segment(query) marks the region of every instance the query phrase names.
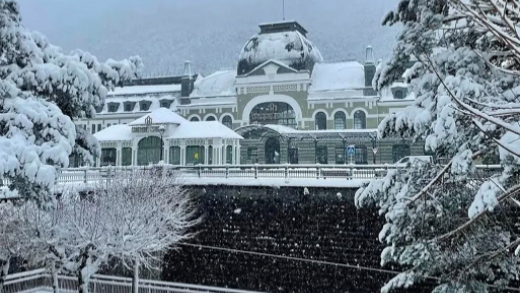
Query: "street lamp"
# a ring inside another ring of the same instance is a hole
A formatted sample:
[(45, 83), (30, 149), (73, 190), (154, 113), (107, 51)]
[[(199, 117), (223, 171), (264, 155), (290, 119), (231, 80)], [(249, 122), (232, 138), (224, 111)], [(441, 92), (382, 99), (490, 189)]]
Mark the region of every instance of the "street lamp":
[(165, 127), (164, 125), (160, 125), (158, 130), (160, 135), (161, 143), (160, 162), (161, 161), (163, 161), (164, 146), (163, 135), (165, 132)]
[(369, 133), (372, 143), (373, 161), (374, 166), (376, 163), (376, 155), (378, 151), (377, 144), (377, 134), (374, 135), (370, 134)]

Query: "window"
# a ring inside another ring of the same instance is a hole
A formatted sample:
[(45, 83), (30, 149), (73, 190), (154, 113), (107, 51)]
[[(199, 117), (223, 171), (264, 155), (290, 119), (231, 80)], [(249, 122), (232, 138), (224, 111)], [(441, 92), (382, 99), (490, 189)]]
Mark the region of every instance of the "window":
[(403, 91), (401, 90), (397, 90), (396, 89), (394, 98), (397, 99), (402, 99), (404, 98)]
[(176, 146), (172, 146), (171, 148), (170, 146), (169, 157), (169, 163), (173, 165), (180, 165), (180, 147)]
[(164, 100), (160, 101), (160, 106), (161, 108), (165, 108), (169, 109), (173, 101), (167, 100)]
[(210, 145), (208, 148), (208, 165), (213, 165), (213, 153), (214, 151), (213, 146)]
[(366, 115), (363, 111), (359, 110), (355, 112), (354, 117), (354, 129), (366, 129)]
[(110, 122), (108, 125), (107, 123), (107, 127), (110, 127), (111, 126)]
[(197, 165), (204, 164), (204, 147), (202, 146), (188, 146), (186, 149), (186, 164), (189, 165)]
[(131, 112), (133, 109), (135, 105), (131, 103), (125, 103), (124, 106), (124, 111), (127, 112)]
[(315, 129), (318, 130), (326, 130), (327, 128), (327, 123), (326, 118), (327, 120), (325, 113), (321, 112), (318, 112), (315, 117)]
[(197, 117), (193, 117), (189, 120), (192, 122), (198, 122), (201, 120)]
[(233, 147), (231, 146), (227, 146), (226, 151), (226, 164), (232, 164), (233, 151)]
[(227, 127), (231, 129), (232, 129), (232, 117), (228, 115), (226, 115), (222, 120), (222, 124), (223, 124)]
[(117, 112), (118, 108), (119, 108), (119, 104), (109, 104), (108, 107), (108, 112)]
[(267, 103), (262, 103), (255, 106), (252, 110), (249, 116), (250, 124), (264, 125), (269, 124), (278, 125), (282, 125), (294, 128), (296, 128), (297, 124), (296, 119), (296, 114), (293, 108), (289, 104), (282, 102), (271, 102)]
[(100, 125), (99, 123), (97, 126), (97, 132), (101, 131), (102, 127), (101, 123)]
[(216, 121), (216, 120), (214, 116), (207, 116), (205, 120), (208, 121)]
[(392, 152), (393, 162), (397, 162), (398, 161), (402, 158), (408, 156), (410, 156), (410, 145), (400, 144), (398, 145), (394, 145), (392, 148)]
[(367, 146), (363, 145), (356, 145), (355, 148), (355, 164), (368, 164), (368, 153)]
[(92, 134), (95, 134), (96, 132), (96, 125), (91, 125), (91, 130)]
[(258, 148), (256, 147), (249, 147), (247, 150), (247, 164), (251, 164), (258, 163)]
[(321, 145), (323, 146), (317, 146), (316, 151), (316, 162), (320, 164), (328, 164), (328, 151), (327, 146)]
[(140, 104), (140, 111), (148, 111), (150, 106), (151, 102), (145, 101), (141, 101)]
[(345, 129), (346, 129), (346, 116), (344, 112), (340, 111), (340, 112), (335, 113), (334, 118), (334, 128), (338, 130)]
[(116, 149), (114, 148), (103, 148), (101, 154), (101, 166), (116, 166)]
[(128, 147), (124, 147), (126, 148), (122, 148), (122, 166), (131, 166), (132, 164), (132, 149)]
[(345, 164), (345, 148), (344, 150), (343, 146), (338, 146), (337, 148), (336, 146), (335, 152), (336, 164)]

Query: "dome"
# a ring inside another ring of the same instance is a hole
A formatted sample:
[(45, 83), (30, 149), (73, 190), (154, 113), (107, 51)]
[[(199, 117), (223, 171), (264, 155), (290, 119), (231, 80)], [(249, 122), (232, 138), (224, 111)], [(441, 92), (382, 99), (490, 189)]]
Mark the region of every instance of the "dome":
[(295, 21), (290, 21), (286, 22), (274, 23), (260, 25), (261, 32), (250, 39), (245, 45), (240, 53), (237, 74), (242, 75), (249, 73), (255, 68), (265, 62), (272, 59), (283, 63), (296, 70), (307, 70), (312, 71), (314, 64), (324, 61), (321, 54), (317, 48), (306, 38), (307, 31)]

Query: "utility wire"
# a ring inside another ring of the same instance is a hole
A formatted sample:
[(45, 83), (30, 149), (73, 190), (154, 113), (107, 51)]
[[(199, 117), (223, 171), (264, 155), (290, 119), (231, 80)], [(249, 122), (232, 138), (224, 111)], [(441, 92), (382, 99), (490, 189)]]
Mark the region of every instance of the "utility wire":
[[(176, 245), (191, 247), (223, 251), (234, 253), (261, 256), (280, 259), (311, 263), (345, 268), (376, 272), (397, 275), (403, 272), (398, 271), (381, 269), (363, 266), (346, 264), (342, 263), (338, 263), (327, 261), (317, 260), (295, 257), (278, 255), (274, 254), (258, 252), (235, 249), (229, 248), (210, 246), (197, 244), (185, 243), (179, 243)], [(486, 284), (488, 287), (508, 290), (513, 291), (520, 292), (520, 288), (508, 287), (501, 287), (494, 285)], [(440, 279), (436, 277), (430, 276), (424, 277), (424, 279), (439, 281)]]

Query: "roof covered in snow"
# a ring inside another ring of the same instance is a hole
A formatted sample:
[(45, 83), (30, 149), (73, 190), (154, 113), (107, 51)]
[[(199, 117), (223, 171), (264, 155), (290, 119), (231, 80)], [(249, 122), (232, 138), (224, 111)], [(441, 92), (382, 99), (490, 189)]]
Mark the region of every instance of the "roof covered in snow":
[(242, 139), (242, 137), (238, 134), (218, 121), (202, 121), (200, 122), (189, 122), (181, 124), (169, 138), (174, 139), (207, 138), (221, 138)]
[(133, 136), (132, 135), (131, 129), (128, 125), (124, 125), (120, 124), (122, 125), (114, 125), (106, 128), (100, 131), (95, 133), (94, 136), (98, 141), (127, 141), (132, 140)]
[(149, 116), (152, 120), (152, 124), (181, 124), (188, 121), (186, 119), (170, 110), (165, 108), (160, 108), (128, 124), (129, 125), (146, 125), (146, 120)]
[(224, 71), (218, 71), (214, 73), (203, 78), (198, 78), (194, 84), (194, 89), (190, 96), (193, 97), (215, 97), (232, 96), (236, 95), (235, 87), (236, 71), (234, 70), (226, 70)]
[(146, 85), (134, 86), (116, 87), (113, 91), (108, 93), (108, 95), (136, 95), (151, 94), (168, 93), (181, 92), (181, 84), (170, 84), (168, 85)]
[[(240, 52), (237, 73), (243, 75), (248, 73), (259, 65), (271, 59), (281, 62), (297, 70), (312, 70), (314, 64), (323, 61), (323, 57), (317, 48), (305, 36), (306, 31), (297, 23), (286, 22), (282, 23), (270, 25), (266, 24), (260, 26), (262, 30), (260, 33), (250, 38)], [(275, 29), (265, 30), (268, 26)]]
[(325, 63), (320, 63), (316, 64), (311, 76), (312, 84), (308, 91), (310, 92), (339, 91), (353, 89), (361, 89), (365, 87), (365, 79), (364, 66), (360, 63), (356, 61), (346, 61), (348, 62)]

